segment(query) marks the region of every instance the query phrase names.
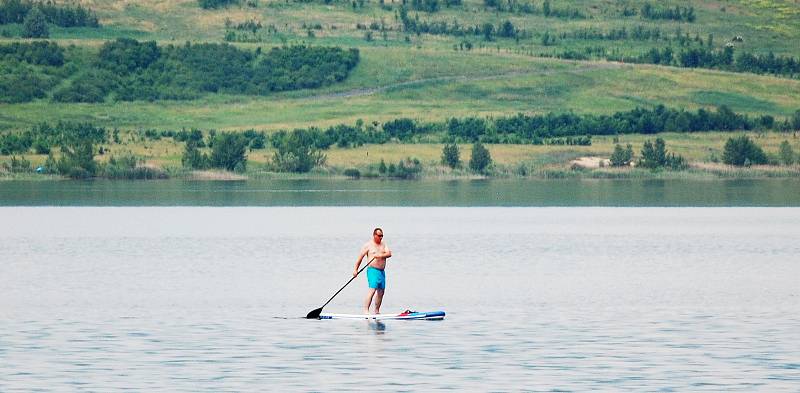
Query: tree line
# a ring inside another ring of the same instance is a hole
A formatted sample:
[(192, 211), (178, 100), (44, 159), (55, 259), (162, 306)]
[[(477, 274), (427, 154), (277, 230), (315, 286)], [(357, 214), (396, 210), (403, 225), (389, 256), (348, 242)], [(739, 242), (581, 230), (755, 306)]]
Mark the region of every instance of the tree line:
[[(209, 92), (260, 95), (280, 91), (320, 87), (343, 81), (360, 60), (357, 48), (347, 50), (337, 47), (287, 46), (273, 48), (264, 52), (259, 48), (254, 51), (244, 50), (231, 45), (209, 43), (159, 46), (153, 41), (143, 43), (126, 37), (104, 43), (87, 65), (65, 66), (69, 63), (85, 62), (81, 59), (70, 59), (58, 44), (46, 42), (0, 44), (0, 60), (11, 72), (0, 83), (8, 86), (0, 92), (0, 102), (24, 102), (43, 97), (49, 92), (55, 102), (103, 102), (109, 97), (122, 101), (145, 100), (171, 100), (192, 99)], [(59, 71), (27, 67), (22, 62), (35, 66), (42, 65), (57, 67)], [(59, 83), (66, 78), (68, 83)]]
[(583, 28), (568, 32), (563, 32), (556, 34), (560, 39), (602, 40), (613, 41), (619, 40), (656, 41), (664, 39), (669, 39), (668, 35), (664, 33), (657, 27), (651, 28), (647, 28), (641, 25), (638, 25), (630, 29), (626, 27), (615, 28), (605, 31), (594, 28)]
[(539, 7), (534, 3), (529, 1), (509, 0), (484, 0), (484, 5), (487, 9), (491, 8), (499, 12), (505, 12), (521, 14), (541, 15), (545, 17), (549, 17), (567, 19), (585, 19), (588, 17), (577, 8), (569, 8), (555, 7), (549, 0), (545, 0)]
[(530, 36), (530, 34), (518, 28), (509, 20), (502, 21), (497, 25), (490, 23), (486, 23), (474, 25), (461, 25), (456, 19), (451, 23), (447, 21), (431, 21), (421, 20), (417, 13), (413, 18), (408, 15), (408, 11), (405, 7), (401, 7), (399, 15), (404, 31), (411, 33), (422, 34), (464, 36), (482, 36), (485, 40), (490, 41), (498, 37), (503, 38), (509, 38), (522, 39)]
[(646, 1), (641, 7), (640, 14), (643, 19), (658, 20), (664, 20), (685, 21), (691, 23), (695, 22), (696, 18), (694, 7), (691, 6), (687, 7), (676, 6), (673, 8), (655, 6)]
[(21, 24), (32, 10), (37, 9), (44, 15), (46, 22), (62, 27), (99, 27), (100, 25), (95, 12), (79, 4), (57, 4), (54, 0), (42, 1), (12, 0), (3, 0), (0, 3), (0, 24)]
[(46, 41), (36, 41), (27, 43), (15, 42), (5, 45), (0, 45), (0, 60), (4, 61), (13, 60), (34, 65), (43, 65), (57, 67), (64, 65), (65, 60), (64, 49), (54, 42)]
[[(194, 169), (216, 168), (241, 172), (246, 170), (248, 150), (263, 149), (268, 144), (275, 149), (270, 165), (273, 170), (288, 172), (306, 172), (326, 162), (324, 151), (334, 145), (344, 148), (359, 146), (366, 143), (379, 144), (394, 140), (411, 143), (423, 141), (445, 143), (442, 162), (454, 168), (461, 166), (457, 143), (474, 143), (469, 169), (483, 173), (492, 162), (482, 143), (510, 143), (591, 144), (591, 135), (600, 135), (670, 131), (748, 130), (754, 127), (767, 129), (800, 130), (800, 109), (783, 122), (767, 121), (768, 116), (753, 118), (733, 112), (723, 106), (715, 112), (700, 109), (696, 113), (659, 107), (652, 110), (638, 108), (628, 112), (619, 112), (609, 116), (563, 114), (525, 115), (487, 119), (470, 117), (435, 123), (423, 123), (407, 118), (395, 119), (382, 124), (359, 121), (354, 125), (336, 125), (323, 130), (315, 127), (276, 132), (268, 135), (263, 131), (250, 130), (234, 133), (211, 130), (204, 132), (198, 129), (171, 131), (142, 130), (139, 137), (153, 140), (168, 137), (185, 144), (182, 162), (184, 167)], [(103, 166), (94, 161), (94, 156), (109, 152), (102, 145), (109, 141), (109, 131), (88, 123), (59, 122), (54, 125), (42, 123), (22, 132), (0, 133), (0, 155), (36, 153), (49, 155), (44, 170), (72, 177), (150, 178), (164, 175), (138, 165), (138, 159), (130, 155), (118, 157)], [(733, 165), (744, 165), (769, 163), (759, 146), (744, 138), (731, 138), (725, 147), (724, 162)], [(663, 141), (644, 143), (639, 165), (643, 167), (681, 169), (687, 164), (682, 157), (667, 152)], [(385, 174), (394, 177), (415, 177), (421, 167), (412, 158)], [(632, 147), (617, 146), (612, 156), (612, 165), (626, 165), (633, 160)], [(788, 164), (795, 162), (794, 154), (788, 142), (781, 145), (780, 160)], [(23, 160), (14, 158), (14, 169), (28, 168)], [(112, 133), (114, 143), (120, 143), (118, 131), (114, 129)], [(61, 153), (58, 161), (52, 156), (55, 148), (60, 148)], [(684, 128), (671, 128), (684, 123)], [(201, 148), (210, 148), (210, 152), (203, 152)]]
[[(785, 140), (780, 144), (778, 156), (770, 158), (763, 149), (746, 135), (728, 138), (723, 148), (722, 162), (729, 165), (738, 166), (745, 166), (771, 164), (776, 165), (793, 165), (796, 161), (796, 155), (789, 142)], [(667, 151), (665, 141), (661, 138), (656, 138), (654, 142), (648, 140), (644, 142), (639, 159), (635, 160), (632, 144), (628, 144), (626, 148), (616, 144), (610, 159), (611, 165), (618, 167), (631, 165), (636, 161), (636, 166), (655, 170), (663, 168), (677, 170), (688, 168), (686, 160), (681, 156)], [(711, 158), (716, 162), (717, 158)]]
[(760, 55), (744, 52), (736, 54), (734, 47), (728, 46), (719, 50), (702, 47), (687, 48), (676, 54), (670, 46), (660, 50), (655, 48), (635, 58), (626, 60), (630, 62), (669, 65), (676, 65), (689, 68), (702, 68), (715, 69), (738, 72), (745, 72), (759, 74), (771, 74), (792, 77), (800, 76), (800, 60), (790, 56), (777, 56), (771, 51), (766, 54)]
[[(261, 149), (268, 145), (298, 156), (299, 150), (310, 147), (317, 151), (327, 150), (334, 145), (341, 148), (357, 147), (366, 144), (382, 144), (394, 140), (406, 143), (437, 142), (469, 143), (476, 142), (501, 144), (591, 145), (591, 135), (652, 134), (663, 132), (695, 132), (751, 130), (757, 129), (787, 131), (800, 129), (800, 110), (795, 111), (792, 116), (781, 121), (770, 115), (751, 116), (734, 112), (724, 105), (713, 111), (701, 108), (694, 112), (681, 109), (671, 109), (660, 105), (652, 109), (639, 108), (610, 115), (599, 115), (550, 112), (538, 115), (519, 114), (507, 117), (487, 118), (470, 117), (449, 119), (442, 122), (423, 122), (408, 118), (399, 118), (382, 123), (357, 121), (354, 125), (340, 124), (323, 129), (317, 127), (299, 128), (292, 131), (280, 130), (268, 135), (262, 131), (250, 130), (240, 133), (244, 148)], [(75, 136), (79, 139), (99, 143), (106, 139), (106, 130), (87, 124), (58, 122), (54, 127), (45, 122), (21, 133), (0, 133), (0, 154), (23, 154), (33, 149), (39, 154), (47, 154), (52, 147), (61, 144), (67, 136)], [(198, 148), (213, 147), (217, 134), (215, 130), (207, 131), (208, 139), (200, 129), (174, 131), (147, 130), (142, 132), (142, 138), (154, 139), (170, 137), (179, 142), (190, 142)]]
[(204, 9), (214, 9), (226, 7), (232, 4), (238, 4), (240, 0), (198, 0), (199, 6)]
[[(701, 46), (684, 48), (677, 51), (670, 46), (662, 48), (653, 48), (646, 52), (636, 56), (625, 56), (619, 53), (608, 53), (604, 47), (586, 47), (584, 51), (567, 50), (559, 53), (540, 53), (544, 57), (553, 57), (574, 60), (585, 60), (598, 57), (610, 61), (616, 61), (643, 64), (652, 64), (683, 67), (688, 68), (702, 68), (744, 73), (765, 74), (794, 78), (800, 77), (800, 59), (790, 56), (775, 55), (772, 51), (761, 55), (748, 52), (737, 52), (733, 46), (727, 46), (721, 49), (717, 49)], [(555, 36), (551, 36), (553, 41), (549, 45), (555, 44)], [(543, 38), (543, 43), (547, 44)]]

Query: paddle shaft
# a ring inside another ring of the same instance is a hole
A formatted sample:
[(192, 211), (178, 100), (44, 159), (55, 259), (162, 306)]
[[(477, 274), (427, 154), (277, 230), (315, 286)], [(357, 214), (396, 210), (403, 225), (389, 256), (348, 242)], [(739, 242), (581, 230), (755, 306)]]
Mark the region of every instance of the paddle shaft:
[(321, 307), (319, 308), (321, 309), (325, 307), (331, 301), (348, 285), (365, 269), (375, 260), (374, 256), (370, 261), (359, 270), (356, 275), (355, 275), (343, 286)]

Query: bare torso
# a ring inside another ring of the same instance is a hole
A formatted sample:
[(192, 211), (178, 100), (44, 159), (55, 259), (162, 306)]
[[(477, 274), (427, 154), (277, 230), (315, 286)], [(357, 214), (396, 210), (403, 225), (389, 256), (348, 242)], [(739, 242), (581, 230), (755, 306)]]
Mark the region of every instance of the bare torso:
[[(376, 255), (380, 253), (384, 253), (389, 250), (388, 246), (383, 242), (377, 244), (373, 241), (367, 241), (362, 248), (362, 253), (366, 250), (366, 259), (368, 263)], [(383, 270), (386, 266), (386, 258), (375, 258), (375, 260), (368, 266)]]

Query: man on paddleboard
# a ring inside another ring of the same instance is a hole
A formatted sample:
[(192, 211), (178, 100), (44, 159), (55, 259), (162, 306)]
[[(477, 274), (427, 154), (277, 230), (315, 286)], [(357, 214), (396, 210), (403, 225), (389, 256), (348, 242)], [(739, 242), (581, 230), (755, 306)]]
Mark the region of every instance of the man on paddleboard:
[(369, 310), (374, 298), (375, 310), (375, 314), (379, 314), (382, 300), (384, 294), (386, 279), (385, 275), (386, 259), (391, 257), (392, 253), (388, 246), (383, 241), (383, 231), (380, 227), (373, 230), (373, 238), (362, 246), (361, 250), (358, 257), (353, 274), (354, 277), (358, 274), (359, 268), (363, 259), (366, 255), (368, 261), (374, 259), (367, 269), (367, 274), (369, 289), (367, 296), (364, 303), (364, 314), (369, 314)]

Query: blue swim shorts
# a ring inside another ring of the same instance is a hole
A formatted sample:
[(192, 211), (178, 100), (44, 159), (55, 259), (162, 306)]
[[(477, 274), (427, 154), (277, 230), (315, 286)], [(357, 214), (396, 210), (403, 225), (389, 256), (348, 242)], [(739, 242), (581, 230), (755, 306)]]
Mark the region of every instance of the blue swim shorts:
[(370, 288), (379, 289), (385, 289), (386, 280), (385, 271), (380, 269), (375, 268), (370, 266), (367, 270), (367, 275), (368, 283)]

